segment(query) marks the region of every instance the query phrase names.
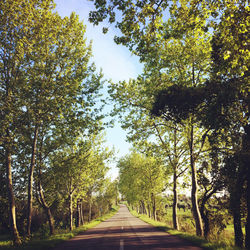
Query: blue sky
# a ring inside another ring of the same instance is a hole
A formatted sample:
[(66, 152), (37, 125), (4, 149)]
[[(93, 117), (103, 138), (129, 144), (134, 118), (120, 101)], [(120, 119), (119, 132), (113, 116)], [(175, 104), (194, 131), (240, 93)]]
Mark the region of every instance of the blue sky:
[[(132, 56), (128, 49), (120, 45), (119, 46), (114, 43), (113, 38), (117, 31), (111, 28), (110, 26), (108, 34), (102, 34), (102, 25), (94, 26), (88, 22), (88, 17), (89, 11), (94, 10), (93, 2), (86, 0), (53, 0), (56, 4), (56, 11), (62, 16), (69, 16), (73, 11), (79, 15), (80, 19), (87, 27), (86, 35), (88, 41), (92, 40), (92, 45), (93, 59), (98, 69), (102, 69), (105, 79), (112, 79), (113, 82), (128, 80), (131, 78), (136, 78), (142, 71), (142, 65), (139, 64), (138, 58)], [(114, 127), (107, 129), (107, 144), (111, 149), (113, 145), (118, 152), (115, 156), (120, 157), (128, 153), (130, 145), (126, 141), (126, 132), (122, 130), (117, 120)], [(112, 168), (110, 173), (113, 178), (117, 176), (118, 172), (115, 167), (115, 163), (111, 163)]]

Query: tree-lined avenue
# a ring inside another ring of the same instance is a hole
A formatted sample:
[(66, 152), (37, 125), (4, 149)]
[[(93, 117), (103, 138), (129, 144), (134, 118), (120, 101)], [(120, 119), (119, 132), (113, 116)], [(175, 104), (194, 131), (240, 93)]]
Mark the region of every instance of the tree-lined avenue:
[(65, 249), (69, 250), (92, 249), (96, 249), (101, 250), (106, 249), (110, 250), (115, 249), (124, 250), (137, 249), (156, 249), (201, 250), (201, 248), (193, 246), (188, 242), (181, 239), (175, 236), (170, 235), (164, 232), (160, 231), (156, 228), (131, 215), (128, 209), (125, 205), (121, 205), (118, 213), (111, 218), (101, 223), (97, 226), (79, 235), (54, 249), (55, 250), (60, 250)]

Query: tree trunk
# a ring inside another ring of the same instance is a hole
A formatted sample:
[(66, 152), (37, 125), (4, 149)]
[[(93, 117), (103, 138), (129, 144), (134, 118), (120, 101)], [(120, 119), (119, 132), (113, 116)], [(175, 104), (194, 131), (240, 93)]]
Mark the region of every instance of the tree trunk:
[(235, 183), (232, 183), (234, 184), (230, 186), (230, 207), (233, 215), (234, 227), (235, 242), (235, 246), (242, 248), (243, 246), (243, 236), (242, 227), (241, 222), (242, 224), (241, 217), (241, 199), (243, 191), (243, 184), (244, 180), (242, 171), (241, 171), (237, 174)]
[(81, 226), (82, 225), (84, 224), (84, 220), (83, 207), (83, 203), (81, 198), (80, 211)]
[(173, 204), (172, 208), (173, 210), (172, 214), (173, 224), (174, 229), (179, 230), (179, 225), (177, 215), (178, 196), (177, 191), (177, 161), (177, 129), (175, 129), (174, 132), (174, 160), (173, 169), (174, 173), (173, 178)]
[(142, 201), (142, 212), (143, 214), (147, 214), (145, 203)]
[(234, 205), (233, 214), (234, 225), (235, 241), (235, 246), (242, 248), (243, 246), (243, 235), (241, 223), (240, 205), (240, 203)]
[(154, 216), (152, 216), (155, 221), (156, 219), (156, 204), (155, 197), (153, 193), (151, 193), (152, 207), (152, 215)]
[(69, 199), (69, 218), (70, 222), (69, 220), (70, 231), (74, 230), (73, 229), (73, 205), (72, 198), (73, 194), (71, 193), (70, 192)]
[(144, 202), (142, 200), (141, 202), (141, 214), (144, 214), (145, 208)]
[[(246, 173), (247, 188), (246, 192), (247, 210), (247, 218), (245, 228), (246, 232), (245, 241), (245, 245), (246, 249), (250, 249), (250, 124), (249, 124), (244, 127), (245, 133), (246, 134), (244, 140), (244, 149), (246, 157), (244, 165), (245, 165)], [(250, 110), (250, 105), (248, 105), (248, 110)], [(249, 97), (250, 99), (250, 96), (248, 96)]]
[(209, 221), (208, 214), (205, 210), (205, 205), (208, 199), (208, 198), (205, 194), (204, 197), (203, 197), (201, 206), (200, 210), (202, 219), (204, 223), (204, 237), (207, 239), (208, 236), (210, 231), (210, 226)]
[(246, 232), (245, 241), (245, 245), (246, 249), (250, 250), (250, 168), (248, 165), (247, 176), (247, 193), (246, 197), (247, 203), (247, 218), (245, 228)]
[(197, 181), (196, 168), (195, 164), (192, 160), (193, 157), (191, 157), (191, 162), (192, 180), (192, 188), (191, 192), (192, 210), (193, 216), (195, 221), (196, 229), (196, 235), (199, 236), (203, 236), (203, 227), (200, 213), (198, 205), (197, 192)]
[(148, 213), (147, 214), (148, 217), (151, 217), (150, 206), (150, 204), (148, 202), (147, 209)]
[(193, 136), (194, 138), (193, 131), (193, 125), (191, 125), (191, 129), (189, 146), (190, 150), (190, 162), (191, 170), (192, 186), (191, 193), (192, 211), (195, 222), (196, 230), (196, 235), (199, 236), (203, 236), (204, 232), (203, 233), (203, 228), (202, 221), (198, 205), (197, 192), (197, 186), (198, 188), (197, 179), (197, 174), (195, 162), (194, 153), (193, 146), (194, 148)]
[(42, 187), (42, 173), (41, 169), (42, 163), (42, 154), (43, 140), (42, 138), (39, 153), (39, 164), (38, 181), (38, 194), (39, 192), (37, 199), (40, 204), (45, 211), (49, 225), (50, 231), (50, 235), (52, 235), (55, 233), (54, 230), (54, 219), (51, 212), (50, 207), (46, 202), (45, 199)]
[(89, 205), (89, 209), (88, 213), (89, 211), (88, 216), (88, 221), (90, 222), (92, 218), (92, 196), (90, 193)]
[(49, 206), (46, 210), (47, 217), (49, 224), (50, 231), (50, 235), (53, 235), (54, 233), (54, 220), (50, 209)]
[(77, 201), (77, 221), (76, 226), (79, 227), (80, 227), (81, 223), (81, 206), (79, 198)]
[[(45, 200), (45, 199), (42, 188), (41, 181), (40, 179), (39, 181), (39, 186), (38, 184), (39, 188), (39, 202), (43, 208), (45, 210), (46, 214), (49, 224), (50, 231), (50, 235), (53, 235), (54, 233), (54, 219), (51, 212), (50, 208), (47, 204)], [(40, 173), (41, 175), (41, 171), (40, 169)], [(41, 178), (40, 176), (39, 178)]]
[(172, 212), (173, 225), (174, 229), (179, 230), (179, 225), (177, 215), (177, 206), (178, 202), (177, 185), (177, 179), (176, 166), (174, 170), (173, 183), (173, 207), (172, 205), (173, 213)]
[[(7, 145), (6, 150), (6, 168), (7, 184), (8, 196), (9, 208), (9, 212), (10, 228), (12, 233), (13, 241), (14, 245), (19, 245), (21, 244), (21, 240), (19, 234), (16, 223), (16, 217), (15, 204), (15, 200), (14, 196), (12, 179), (11, 162), (11, 154), (10, 147), (11, 146)], [(8, 135), (8, 130), (7, 133)]]
[(35, 160), (37, 145), (38, 130), (38, 126), (36, 124), (35, 128), (33, 141), (32, 150), (31, 161), (29, 173), (28, 186), (28, 202), (27, 221), (27, 236), (30, 236), (31, 232), (31, 228), (32, 212), (33, 194), (33, 176), (35, 165)]

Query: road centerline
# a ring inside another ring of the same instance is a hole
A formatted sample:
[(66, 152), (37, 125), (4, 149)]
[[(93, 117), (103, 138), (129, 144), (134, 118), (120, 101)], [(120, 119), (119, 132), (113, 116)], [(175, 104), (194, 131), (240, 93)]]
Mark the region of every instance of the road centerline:
[(124, 240), (122, 239), (120, 239), (120, 246), (119, 250), (124, 250)]

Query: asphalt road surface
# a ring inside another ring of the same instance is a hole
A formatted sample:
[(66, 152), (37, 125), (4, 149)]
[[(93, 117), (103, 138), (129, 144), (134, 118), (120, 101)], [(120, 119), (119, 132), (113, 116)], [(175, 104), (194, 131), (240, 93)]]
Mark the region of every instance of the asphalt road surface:
[(53, 249), (56, 250), (86, 250), (126, 250), (149, 249), (162, 249), (195, 250), (201, 250), (201, 248), (194, 246), (190, 243), (175, 236), (170, 235), (164, 232), (160, 231), (154, 227), (144, 222), (130, 214), (130, 213), (125, 205), (121, 205), (118, 213), (106, 221), (101, 223), (95, 227), (86, 231)]

